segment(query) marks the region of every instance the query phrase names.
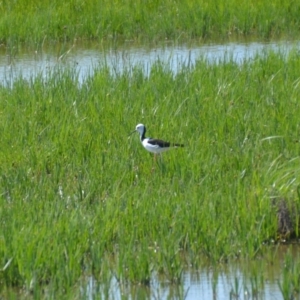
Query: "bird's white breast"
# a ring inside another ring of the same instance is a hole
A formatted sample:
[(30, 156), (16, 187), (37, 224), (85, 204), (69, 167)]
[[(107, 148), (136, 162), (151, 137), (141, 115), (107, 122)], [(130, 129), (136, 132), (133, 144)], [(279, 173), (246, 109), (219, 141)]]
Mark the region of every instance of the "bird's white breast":
[(164, 152), (169, 150), (170, 149), (169, 147), (161, 148), (157, 145), (153, 145), (148, 143), (149, 138), (145, 138), (142, 142), (143, 145), (146, 150), (148, 151), (156, 154)]

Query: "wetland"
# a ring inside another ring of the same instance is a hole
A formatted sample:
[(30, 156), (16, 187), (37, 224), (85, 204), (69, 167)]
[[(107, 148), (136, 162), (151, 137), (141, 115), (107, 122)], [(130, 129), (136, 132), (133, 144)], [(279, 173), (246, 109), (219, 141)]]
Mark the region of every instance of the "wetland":
[[(208, 4), (189, 1), (145, 2), (116, 1), (114, 5), (107, 1), (71, 1), (60, 5), (58, 1), (4, 2), (0, 6), (3, 16), (0, 22), (1, 43), (0, 52), (0, 195), (0, 298), (7, 299), (287, 299), (298, 299), (300, 266), (298, 242), (300, 205), (299, 130), (300, 63), (298, 27), (299, 5), (295, 2), (243, 2), (229, 1), (225, 7), (222, 1)], [(151, 135), (186, 144), (184, 148), (168, 152), (157, 163), (141, 146), (137, 136), (128, 136), (138, 123), (145, 123)]]

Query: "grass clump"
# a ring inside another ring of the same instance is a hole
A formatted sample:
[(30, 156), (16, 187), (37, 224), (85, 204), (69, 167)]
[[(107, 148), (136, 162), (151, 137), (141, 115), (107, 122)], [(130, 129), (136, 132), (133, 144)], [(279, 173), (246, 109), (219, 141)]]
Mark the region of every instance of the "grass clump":
[(41, 46), (44, 42), (63, 41), (77, 39), (95, 39), (100, 41), (133, 40), (155, 41), (167, 39), (176, 40), (181, 39), (185, 41), (192, 38), (203, 39), (227, 38), (231, 36), (240, 36), (244, 37), (255, 35), (260, 38), (270, 38), (283, 36), (294, 37), (298, 36), (300, 4), (296, 1), (261, 1), (245, 1), (229, 0), (225, 2), (220, 0), (209, 3), (205, 1), (133, 1), (129, 0), (112, 2), (107, 0), (93, 1), (74, 0), (65, 2), (57, 1), (22, 1), (2, 1), (0, 8), (1, 13), (0, 28), (0, 35), (3, 43), (12, 47), (24, 42)]
[[(239, 65), (231, 61), (213, 65), (200, 59), (192, 69), (182, 69), (176, 76), (160, 62), (153, 66), (148, 77), (137, 68), (132, 73), (112, 74), (107, 68), (100, 69), (80, 84), (74, 71), (55, 71), (46, 78), (41, 76), (29, 82), (20, 79), (10, 88), (0, 87), (0, 127), (1, 135), (0, 158), (1, 167), (0, 228), (0, 281), (2, 286), (25, 287), (38, 293), (41, 285), (46, 284), (51, 292), (60, 291), (68, 295), (76, 284), (87, 274), (108, 283), (112, 276), (122, 283), (130, 282), (150, 284), (153, 272), (166, 275), (169, 282), (180, 283), (183, 267), (182, 252), (188, 253), (190, 264), (196, 266), (203, 255), (212, 263), (242, 257), (255, 258), (265, 240), (277, 234), (277, 212), (270, 198), (274, 194), (297, 201), (297, 188), (299, 184), (299, 130), (298, 126), (299, 96), (299, 75), (300, 59), (296, 52), (286, 57), (272, 52)], [(183, 143), (187, 147), (168, 152), (158, 164), (154, 164), (151, 156), (141, 146), (137, 136), (127, 137), (129, 132), (141, 121), (148, 127), (149, 135)]]

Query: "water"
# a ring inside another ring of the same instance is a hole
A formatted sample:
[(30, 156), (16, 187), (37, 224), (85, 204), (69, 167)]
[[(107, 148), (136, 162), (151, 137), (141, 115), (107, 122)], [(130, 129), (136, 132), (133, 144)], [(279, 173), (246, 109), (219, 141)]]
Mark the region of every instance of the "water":
[(199, 45), (195, 44), (187, 45), (173, 45), (167, 44), (154, 47), (137, 47), (123, 46), (119, 48), (109, 47), (103, 47), (99, 44), (79, 45), (71, 45), (62, 47), (43, 50), (35, 50), (23, 52), (9, 51), (2, 47), (0, 50), (0, 83), (10, 86), (17, 78), (21, 77), (28, 80), (40, 74), (45, 77), (52, 70), (56, 68), (65, 68), (66, 66), (74, 68), (78, 74), (79, 82), (83, 82), (85, 78), (93, 73), (94, 69), (105, 65), (114, 73), (121, 73), (125, 70), (131, 70), (136, 66), (140, 66), (147, 75), (151, 67), (155, 62), (159, 61), (167, 65), (175, 74), (184, 66), (190, 67), (194, 65), (197, 59), (203, 58), (212, 63), (231, 59), (239, 64), (245, 60), (251, 60), (256, 54), (272, 50), (287, 53), (293, 49), (300, 50), (300, 42), (277, 42), (261, 43), (257, 42), (241, 43), (235, 42), (224, 44), (219, 44)]
[(266, 247), (263, 257), (251, 260), (239, 261), (223, 264), (218, 264), (214, 267), (205, 265), (201, 266), (199, 270), (187, 269), (183, 272), (183, 277), (182, 284), (171, 284), (161, 276), (154, 275), (149, 287), (141, 285), (120, 285), (113, 277), (108, 286), (98, 282), (92, 278), (89, 278), (87, 283), (82, 290), (83, 297), (90, 300), (97, 299), (147, 299), (152, 300), (183, 299), (187, 300), (206, 299), (216, 300), (241, 299), (248, 300), (252, 299), (281, 300), (283, 296), (280, 290), (280, 285), (282, 281), (282, 271), (285, 265), (285, 259), (287, 255), (295, 259), (299, 259), (299, 245), (294, 245), (287, 246), (283, 245), (275, 247)]
[[(113, 279), (108, 293), (110, 299), (120, 300), (121, 299), (158, 299), (162, 300), (167, 299), (183, 299), (187, 300), (206, 299), (217, 300), (240, 299), (250, 300), (251, 299), (269, 299), (278, 300), (283, 299), (278, 283), (280, 275), (278, 274), (277, 278), (264, 280), (260, 281), (265, 275), (258, 274), (258, 283), (254, 278), (249, 278), (236, 266), (228, 266), (228, 269), (222, 271), (203, 268), (198, 271), (188, 271), (183, 274), (183, 286), (170, 284), (157, 281), (153, 281), (150, 287), (141, 286), (137, 285), (122, 287)], [(105, 294), (101, 289), (95, 280), (90, 278), (85, 294), (86, 298), (90, 300), (95, 299), (106, 299)]]
[[(250, 60), (257, 54), (269, 51), (280, 51), (286, 54), (293, 49), (300, 50), (300, 42), (285, 42), (263, 43), (253, 42), (249, 43), (238, 43), (199, 45), (166, 45), (153, 48), (134, 47), (110, 48), (103, 48), (99, 45), (73, 46), (66, 47), (63, 51), (55, 49), (10, 53), (6, 49), (0, 48), (0, 84), (11, 87), (15, 80), (20, 77), (29, 80), (40, 74), (46, 78), (48, 73), (58, 68), (74, 67), (78, 74), (79, 82), (83, 82), (86, 78), (94, 72), (95, 68), (106, 65), (112, 72), (121, 73), (136, 66), (141, 66), (143, 70), (147, 75), (151, 67), (157, 61), (167, 64), (175, 74), (184, 66), (190, 67), (194, 65), (197, 59), (202, 57), (213, 63), (230, 59), (240, 64), (245, 60)], [(135, 285), (123, 288), (112, 278), (109, 289), (110, 299), (184, 299), (188, 300), (203, 299), (221, 300), (226, 299), (283, 299), (279, 286), (284, 261), (283, 257), (286, 253), (286, 247), (276, 252), (277, 258), (271, 263), (266, 259), (220, 266), (216, 269), (208, 267), (202, 267), (198, 270), (185, 270), (183, 274), (183, 285), (172, 285), (154, 276), (149, 288)], [(92, 278), (89, 278), (88, 282), (82, 291), (89, 299), (104, 298), (106, 288)]]

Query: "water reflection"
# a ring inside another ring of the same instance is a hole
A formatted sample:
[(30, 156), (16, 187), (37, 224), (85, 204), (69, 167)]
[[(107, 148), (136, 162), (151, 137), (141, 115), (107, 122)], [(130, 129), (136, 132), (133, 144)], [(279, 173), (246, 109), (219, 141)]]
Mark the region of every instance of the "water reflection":
[(96, 281), (90, 278), (88, 285), (84, 293), (85, 298), (90, 299), (112, 299), (116, 300), (125, 299), (147, 299), (151, 300), (158, 299), (183, 299), (187, 300), (206, 299), (218, 300), (239, 299), (243, 299), (247, 300), (254, 299), (282, 299), (282, 295), (278, 284), (278, 280), (271, 280), (262, 281), (256, 278), (245, 278), (246, 275), (238, 269), (233, 270), (233, 269), (222, 272), (203, 269), (197, 272), (190, 271), (184, 273), (183, 280), (183, 285), (173, 285), (153, 280), (151, 287), (137, 285), (127, 286), (120, 286), (114, 278), (109, 289), (103, 286), (100, 288)]
[(168, 281), (161, 276), (154, 275), (150, 286), (134, 285), (120, 285), (113, 277), (108, 284), (99, 283), (90, 277), (82, 292), (87, 299), (114, 299), (118, 300), (123, 299), (184, 299), (188, 300), (205, 299), (219, 300), (238, 299), (250, 300), (251, 299), (284, 299), (280, 288), (280, 283), (282, 280), (282, 272), (287, 254), (295, 260), (299, 259), (299, 245), (291, 245), (289, 246), (267, 247), (264, 251), (263, 257), (244, 261), (237, 261), (227, 264), (219, 264), (214, 267), (205, 265), (199, 268), (199, 270), (187, 269), (184, 271), (182, 284), (177, 285), (168, 283)]
[(137, 47), (123, 46), (119, 48), (109, 47), (103, 47), (98, 44), (91, 44), (84, 46), (72, 45), (61, 47), (58, 51), (57, 48), (14, 53), (2, 47), (0, 50), (0, 83), (7, 85), (11, 85), (16, 78), (21, 77), (28, 79), (33, 78), (38, 74), (45, 76), (55, 68), (69, 66), (74, 67), (78, 73), (79, 81), (82, 82), (97, 67), (106, 65), (114, 73), (121, 73), (125, 70), (130, 70), (136, 66), (140, 66), (147, 75), (152, 65), (152, 64), (158, 61), (162, 62), (168, 66), (175, 74), (184, 66), (188, 67), (194, 65), (196, 60), (202, 57), (206, 59), (210, 62), (217, 62), (231, 59), (238, 63), (251, 59), (258, 53), (271, 50), (287, 53), (292, 49), (300, 49), (300, 42), (286, 42), (257, 43), (259, 42), (199, 45), (195, 44), (187, 45), (164, 45), (153, 48), (145, 47)]

